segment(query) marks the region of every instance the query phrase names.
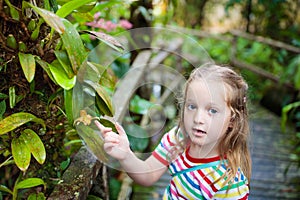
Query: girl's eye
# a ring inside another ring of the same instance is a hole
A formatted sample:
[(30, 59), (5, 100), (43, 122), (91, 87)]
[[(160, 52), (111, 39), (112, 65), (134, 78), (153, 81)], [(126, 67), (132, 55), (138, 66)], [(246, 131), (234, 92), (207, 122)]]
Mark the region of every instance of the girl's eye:
[(196, 106), (192, 104), (188, 104), (190, 105), (187, 105), (188, 110), (192, 110), (196, 109)]
[(208, 112), (211, 114), (216, 114), (218, 111), (216, 109), (210, 108)]

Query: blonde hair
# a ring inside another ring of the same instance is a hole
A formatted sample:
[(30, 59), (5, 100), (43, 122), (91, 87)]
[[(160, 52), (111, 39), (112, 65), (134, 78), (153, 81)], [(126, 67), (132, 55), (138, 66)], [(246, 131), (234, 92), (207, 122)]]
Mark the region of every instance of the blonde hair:
[(243, 171), (249, 182), (250, 182), (251, 172), (251, 160), (248, 142), (250, 134), (249, 127), (246, 97), (248, 86), (243, 77), (238, 74), (229, 67), (214, 65), (216, 64), (207, 64), (207, 65), (194, 69), (186, 83), (183, 96), (183, 100), (180, 112), (178, 128), (176, 131), (176, 138), (178, 146), (171, 150), (171, 156), (172, 158), (179, 153), (182, 153), (187, 146), (188, 138), (184, 133), (180, 135), (179, 128), (184, 131), (184, 126), (183, 122), (184, 116), (184, 105), (188, 87), (193, 80), (209, 77), (211, 79), (224, 82), (227, 90), (227, 104), (231, 111), (231, 125), (220, 140), (218, 147), (219, 155), (222, 160), (227, 160), (227, 170), (222, 178), (226, 177), (225, 184), (234, 179), (237, 173), (239, 168)]

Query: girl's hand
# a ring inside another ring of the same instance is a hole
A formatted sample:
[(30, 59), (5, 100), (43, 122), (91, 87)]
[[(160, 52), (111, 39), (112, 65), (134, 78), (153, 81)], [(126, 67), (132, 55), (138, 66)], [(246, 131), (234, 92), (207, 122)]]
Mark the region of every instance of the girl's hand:
[(124, 160), (129, 154), (131, 152), (128, 139), (125, 131), (122, 126), (115, 122), (115, 126), (119, 134), (113, 132), (111, 128), (106, 127), (102, 125), (99, 121), (95, 120), (96, 125), (99, 129), (104, 139), (104, 149), (107, 154), (119, 160)]

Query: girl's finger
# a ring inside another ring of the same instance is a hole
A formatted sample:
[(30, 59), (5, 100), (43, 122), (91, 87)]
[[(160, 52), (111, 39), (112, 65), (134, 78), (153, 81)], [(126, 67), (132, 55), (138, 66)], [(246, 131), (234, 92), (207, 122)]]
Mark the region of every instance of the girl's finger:
[(117, 122), (116, 121), (115, 126), (117, 130), (120, 135), (126, 135), (126, 133), (122, 126)]
[(95, 120), (94, 122), (101, 132), (105, 127), (99, 122), (100, 121)]
[(95, 120), (94, 122), (99, 129), (102, 134), (104, 137), (103, 133), (104, 134), (112, 130), (111, 128), (106, 127), (102, 125), (99, 121)]

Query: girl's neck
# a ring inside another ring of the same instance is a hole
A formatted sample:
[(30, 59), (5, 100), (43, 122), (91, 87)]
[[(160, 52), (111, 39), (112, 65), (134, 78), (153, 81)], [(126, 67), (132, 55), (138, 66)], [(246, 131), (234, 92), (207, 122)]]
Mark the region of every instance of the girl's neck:
[(204, 147), (206, 146), (201, 146), (193, 144), (190, 144), (188, 150), (188, 152), (187, 152), (191, 157), (196, 158), (210, 158), (214, 157), (219, 156), (219, 154), (217, 150), (218, 149), (208, 149)]

